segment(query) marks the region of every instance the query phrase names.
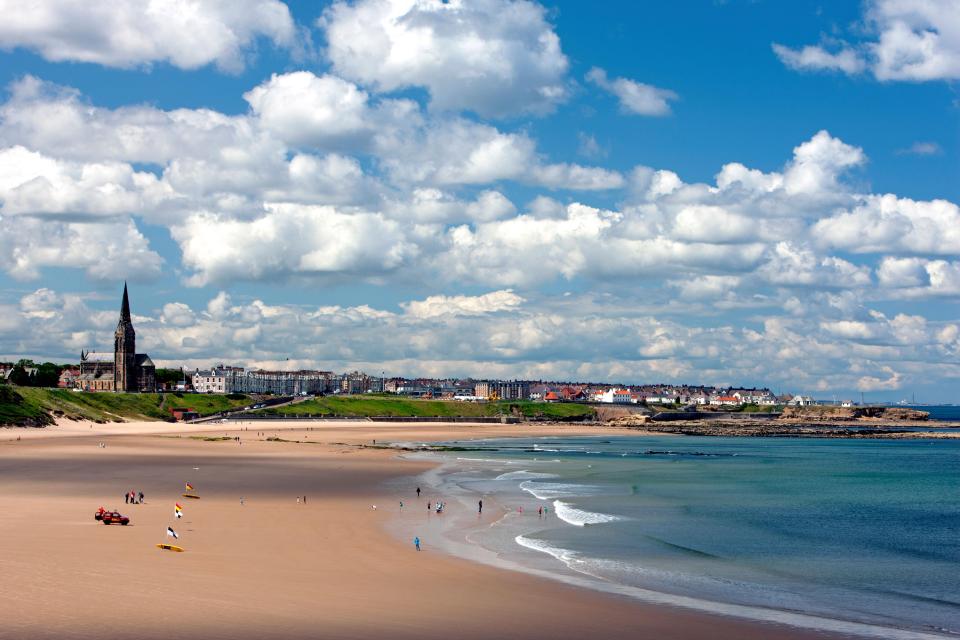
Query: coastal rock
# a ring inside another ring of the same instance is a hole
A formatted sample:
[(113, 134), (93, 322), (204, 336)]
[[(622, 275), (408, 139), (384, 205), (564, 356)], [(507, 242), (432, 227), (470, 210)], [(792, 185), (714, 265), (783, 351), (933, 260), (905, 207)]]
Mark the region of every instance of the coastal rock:
[(786, 406), (783, 410), (780, 420), (784, 421), (819, 422), (834, 423), (838, 422), (883, 420), (884, 421), (926, 421), (929, 417), (929, 413), (924, 411), (897, 407), (849, 407), (827, 406)]

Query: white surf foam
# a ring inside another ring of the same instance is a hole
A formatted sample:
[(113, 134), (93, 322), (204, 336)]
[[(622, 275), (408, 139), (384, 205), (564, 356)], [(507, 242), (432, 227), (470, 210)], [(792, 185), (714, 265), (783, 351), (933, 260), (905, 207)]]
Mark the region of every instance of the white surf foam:
[(557, 474), (532, 472), (527, 470), (519, 470), (504, 473), (494, 478), (495, 481), (508, 480), (522, 480), (545, 479), (554, 478), (558, 477)]
[(581, 497), (595, 495), (602, 492), (602, 488), (597, 486), (572, 483), (561, 483), (528, 481), (520, 483), (519, 488), (528, 493), (541, 500), (551, 500), (563, 497)]
[(565, 522), (574, 526), (583, 526), (600, 524), (624, 520), (623, 518), (614, 515), (599, 513), (578, 509), (560, 500), (554, 500), (553, 504), (555, 512), (558, 518)]
[(520, 535), (515, 537), (515, 542), (521, 546), (538, 552), (545, 553), (566, 564), (568, 564), (577, 557), (577, 553), (571, 550), (551, 546), (545, 542)]

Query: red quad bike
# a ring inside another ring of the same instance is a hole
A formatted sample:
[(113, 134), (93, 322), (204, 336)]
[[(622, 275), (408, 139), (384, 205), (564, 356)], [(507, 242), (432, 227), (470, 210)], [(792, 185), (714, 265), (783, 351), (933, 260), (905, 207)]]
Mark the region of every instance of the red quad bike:
[(105, 525), (115, 524), (128, 525), (130, 521), (129, 517), (121, 515), (119, 512), (113, 511), (105, 511), (100, 517), (101, 522)]

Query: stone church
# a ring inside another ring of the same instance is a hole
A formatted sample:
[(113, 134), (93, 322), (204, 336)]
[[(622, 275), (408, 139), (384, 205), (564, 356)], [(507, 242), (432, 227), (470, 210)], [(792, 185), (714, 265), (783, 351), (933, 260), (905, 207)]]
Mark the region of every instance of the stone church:
[(75, 382), (77, 388), (87, 391), (150, 392), (156, 391), (156, 376), (155, 365), (147, 354), (137, 354), (135, 346), (135, 331), (132, 324), (127, 287), (125, 282), (122, 299), (120, 317), (114, 336), (114, 352), (81, 352), (80, 373)]

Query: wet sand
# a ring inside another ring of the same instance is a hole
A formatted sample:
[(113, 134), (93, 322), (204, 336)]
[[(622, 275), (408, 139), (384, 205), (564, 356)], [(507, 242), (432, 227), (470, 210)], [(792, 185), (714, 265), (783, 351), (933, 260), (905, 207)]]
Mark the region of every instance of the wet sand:
[[(0, 561), (0, 638), (494, 638), (778, 638), (793, 639), (838, 637), (788, 627), (647, 604), (456, 558), (437, 551), (425, 534), (421, 553), (387, 531), (400, 498), (411, 508), (426, 508), (414, 493), (413, 479), (428, 463), (399, 459), (394, 451), (353, 446), (378, 441), (423, 441), (475, 437), (630, 432), (577, 425), (503, 425), (331, 423), (268, 424), (193, 426), (141, 423), (111, 425), (65, 424), (45, 430), (0, 429), (0, 533), (5, 545)], [(131, 526), (103, 526), (92, 519), (100, 505), (131, 516)], [(124, 505), (122, 493), (132, 489), (146, 493), (146, 505)], [(199, 433), (239, 435), (243, 441), (206, 441), (189, 437)], [(158, 550), (155, 543), (174, 542), (187, 550), (180, 554)], [(201, 500), (182, 499), (185, 481), (193, 483)], [(268, 442), (254, 435), (263, 432), (304, 443)], [(409, 496), (399, 492), (404, 483), (388, 480), (410, 476)], [(176, 543), (164, 535), (168, 524), (181, 534)], [(184, 519), (174, 519), (174, 502), (184, 504)]]

